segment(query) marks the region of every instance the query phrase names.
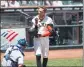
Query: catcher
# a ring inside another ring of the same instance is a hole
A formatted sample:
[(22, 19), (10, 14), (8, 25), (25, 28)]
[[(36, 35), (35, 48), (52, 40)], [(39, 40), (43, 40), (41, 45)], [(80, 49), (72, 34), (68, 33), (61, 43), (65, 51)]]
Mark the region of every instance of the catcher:
[(24, 53), (23, 52), (25, 48), (27, 45), (27, 43), (25, 39), (22, 39), (18, 40), (18, 41), (17, 45), (11, 46), (6, 50), (4, 57), (1, 64), (2, 66), (3, 67), (27, 67), (22, 63), (24, 63), (23, 59), (24, 61)]

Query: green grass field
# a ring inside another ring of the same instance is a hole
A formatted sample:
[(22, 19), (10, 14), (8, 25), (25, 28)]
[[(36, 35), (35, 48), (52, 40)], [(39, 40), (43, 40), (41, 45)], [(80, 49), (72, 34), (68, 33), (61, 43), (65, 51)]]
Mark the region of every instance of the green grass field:
[[(76, 58), (72, 59), (58, 59), (48, 60), (48, 66), (70, 66), (68, 67), (72, 66), (76, 66), (74, 67), (81, 66), (82, 66), (82, 62), (83, 63), (81, 58)], [(32, 61), (25, 61), (25, 65), (28, 66), (36, 66), (36, 61), (34, 60)]]

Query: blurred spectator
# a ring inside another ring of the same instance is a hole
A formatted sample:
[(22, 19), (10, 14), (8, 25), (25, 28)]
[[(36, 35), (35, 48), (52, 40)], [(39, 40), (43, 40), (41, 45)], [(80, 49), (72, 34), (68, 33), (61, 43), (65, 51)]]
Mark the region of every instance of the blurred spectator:
[(52, 1), (52, 6), (59, 6), (63, 5), (62, 2), (63, 1)]
[(22, 5), (27, 5), (27, 1), (25, 0), (23, 0), (22, 3)]
[(8, 0), (8, 6), (11, 7), (19, 7), (20, 6), (19, 2), (18, 2), (15, 0)]
[(8, 7), (8, 5), (6, 1), (1, 1), (1, 7)]
[(49, 0), (45, 0), (44, 3), (46, 5), (51, 6), (51, 1)]
[(41, 4), (40, 3), (41, 1), (34, 0), (30, 0), (29, 2), (28, 0), (28, 4), (32, 6), (36, 6)]
[(38, 5), (38, 2), (36, 0), (34, 1), (35, 5)]
[(37, 5), (39, 3), (35, 0), (33, 1), (29, 0), (31, 1), (28, 1), (28, 5), (33, 6)]
[(44, 1), (40, 0), (29, 0), (28, 3), (28, 5), (33, 6), (40, 6), (44, 5)]

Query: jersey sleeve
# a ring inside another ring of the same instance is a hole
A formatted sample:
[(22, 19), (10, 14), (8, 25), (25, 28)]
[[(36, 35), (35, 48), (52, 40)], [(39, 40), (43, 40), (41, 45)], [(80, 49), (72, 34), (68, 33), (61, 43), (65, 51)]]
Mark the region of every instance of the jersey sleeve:
[(53, 25), (54, 24), (52, 19), (49, 17), (48, 16), (48, 20), (46, 24), (52, 24)]
[(52, 32), (53, 27), (51, 26), (53, 25), (49, 24), (47, 25), (47, 29), (42, 35), (42, 37), (50, 36)]

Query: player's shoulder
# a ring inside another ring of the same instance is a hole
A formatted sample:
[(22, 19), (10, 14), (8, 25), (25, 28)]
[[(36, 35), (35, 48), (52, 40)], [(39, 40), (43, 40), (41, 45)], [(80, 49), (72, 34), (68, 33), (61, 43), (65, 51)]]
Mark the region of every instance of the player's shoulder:
[(52, 18), (46, 15), (46, 17), (48, 20), (52, 20)]
[(47, 22), (45, 23), (49, 24), (53, 24), (53, 21), (51, 17), (47, 16), (46, 17)]
[(15, 45), (12, 45), (8, 48), (11, 50), (17, 50), (18, 52), (19, 48)]
[(39, 17), (37, 15), (32, 17), (32, 21), (34, 21), (36, 17), (37, 18)]
[(38, 15), (34, 16), (33, 15), (32, 22), (35, 23), (35, 18), (38, 18)]

